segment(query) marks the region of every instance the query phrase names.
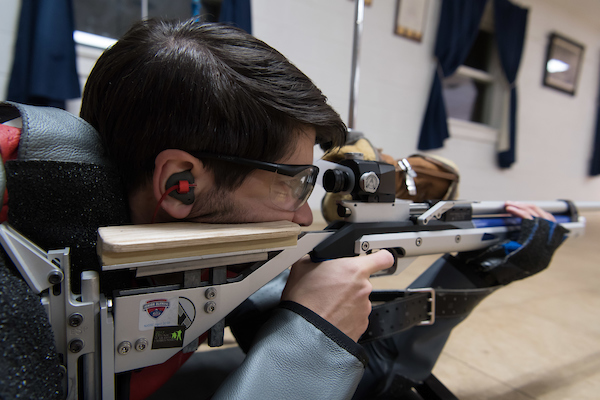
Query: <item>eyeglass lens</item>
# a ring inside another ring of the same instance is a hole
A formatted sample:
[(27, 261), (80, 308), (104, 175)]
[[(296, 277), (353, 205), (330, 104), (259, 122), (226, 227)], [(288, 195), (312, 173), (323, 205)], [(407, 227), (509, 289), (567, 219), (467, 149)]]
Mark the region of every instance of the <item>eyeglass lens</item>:
[(315, 167), (309, 167), (292, 177), (287, 176), (276, 173), (274, 175), (270, 191), (270, 196), (272, 203), (283, 209), (291, 211), (295, 211), (301, 207), (307, 200), (313, 191), (318, 171)]

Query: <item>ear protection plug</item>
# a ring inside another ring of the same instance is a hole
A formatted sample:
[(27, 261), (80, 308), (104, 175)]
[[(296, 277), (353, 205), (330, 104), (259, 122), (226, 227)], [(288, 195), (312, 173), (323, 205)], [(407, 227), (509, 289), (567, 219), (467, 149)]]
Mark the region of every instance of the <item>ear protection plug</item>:
[(186, 205), (194, 204), (195, 198), (194, 191), (190, 189), (194, 187), (194, 178), (191, 172), (189, 171), (184, 171), (171, 175), (167, 181), (165, 189), (170, 192), (168, 194)]

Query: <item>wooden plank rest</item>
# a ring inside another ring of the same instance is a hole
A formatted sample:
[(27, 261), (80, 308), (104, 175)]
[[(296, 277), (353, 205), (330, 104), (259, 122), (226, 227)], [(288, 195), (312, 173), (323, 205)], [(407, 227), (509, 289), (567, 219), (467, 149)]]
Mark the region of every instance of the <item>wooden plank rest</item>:
[(186, 222), (140, 225), (101, 227), (98, 231), (97, 251), (103, 266), (114, 265), (218, 254), (295, 246), (302, 228), (298, 225), (288, 221), (241, 224), (206, 224)]

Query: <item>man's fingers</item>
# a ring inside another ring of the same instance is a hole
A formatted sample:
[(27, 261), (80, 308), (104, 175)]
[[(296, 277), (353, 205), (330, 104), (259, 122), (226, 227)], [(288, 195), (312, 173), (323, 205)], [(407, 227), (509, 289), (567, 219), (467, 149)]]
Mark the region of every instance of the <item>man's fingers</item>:
[(394, 264), (395, 260), (393, 255), (388, 250), (383, 250), (358, 257), (351, 257), (342, 259), (326, 261), (323, 263), (316, 264), (311, 262), (310, 257), (306, 256), (296, 262), (291, 270), (293, 274), (295, 268), (298, 272), (302, 271), (305, 273), (312, 269), (317, 268), (322, 264), (334, 263), (342, 263), (348, 268), (353, 267), (355, 271), (360, 271), (361, 276), (363, 272), (365, 277), (369, 277), (375, 273), (389, 268)]
[(505, 210), (506, 208), (506, 211), (515, 216), (519, 217), (523, 219), (531, 219), (533, 218), (531, 214), (525, 210), (516, 206), (506, 205)]
[(366, 256), (359, 257), (357, 260), (361, 262), (369, 276), (375, 273), (389, 268), (393, 265), (395, 260), (393, 256), (388, 250), (382, 250), (377, 252), (370, 254)]
[(536, 206), (537, 210), (538, 208), (538, 213), (537, 217), (543, 218), (548, 220), (551, 221), (556, 222), (556, 218), (553, 217), (555, 216), (551, 214), (547, 211), (540, 208)]
[(533, 204), (514, 202), (507, 201), (505, 205), (506, 211), (518, 217), (525, 219), (533, 219), (533, 217), (537, 217), (545, 219), (552, 221), (556, 221), (555, 220), (554, 216), (550, 213)]

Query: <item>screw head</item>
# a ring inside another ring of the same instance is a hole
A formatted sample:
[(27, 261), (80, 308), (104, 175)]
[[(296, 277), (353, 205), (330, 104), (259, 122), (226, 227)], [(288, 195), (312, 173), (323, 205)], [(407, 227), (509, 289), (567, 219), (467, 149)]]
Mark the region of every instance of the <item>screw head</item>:
[(118, 353), (122, 355), (125, 355), (129, 353), (132, 347), (132, 344), (128, 341), (124, 341), (120, 343), (117, 348)]
[(47, 278), (49, 283), (53, 285), (61, 283), (64, 278), (64, 273), (63, 275), (62, 271), (56, 270), (54, 270), (49, 272)]
[(206, 288), (205, 295), (206, 299), (211, 299), (215, 298), (217, 294), (217, 290), (214, 288), (208, 288), (207, 290)]
[(422, 244), (422, 238), (420, 237), (419, 236), (416, 240), (415, 244), (417, 245), (415, 246), (421, 246)]
[(364, 251), (368, 251), (368, 250), (370, 246), (369, 242), (366, 241), (361, 243), (361, 249)]
[(216, 309), (216, 304), (214, 301), (210, 301), (206, 303), (204, 307), (205, 312), (209, 314), (214, 312)]
[(71, 327), (77, 327), (81, 325), (84, 319), (82, 315), (78, 313), (74, 313), (70, 315), (68, 319), (68, 322)]
[(145, 338), (141, 338), (137, 340), (135, 344), (135, 349), (140, 352), (145, 350), (148, 346), (148, 342)]
[(80, 339), (74, 339), (70, 341), (68, 345), (69, 351), (73, 353), (78, 353), (82, 350), (84, 346), (84, 342)]
[(456, 243), (460, 243), (461, 239), (461, 236), (460, 235), (456, 235), (455, 240)]

